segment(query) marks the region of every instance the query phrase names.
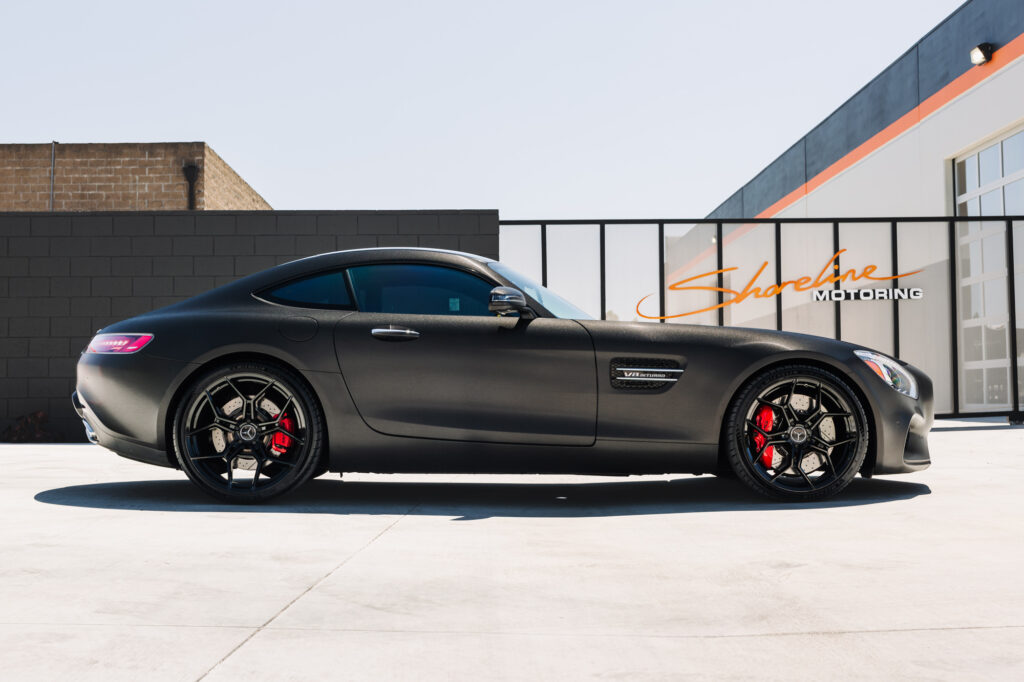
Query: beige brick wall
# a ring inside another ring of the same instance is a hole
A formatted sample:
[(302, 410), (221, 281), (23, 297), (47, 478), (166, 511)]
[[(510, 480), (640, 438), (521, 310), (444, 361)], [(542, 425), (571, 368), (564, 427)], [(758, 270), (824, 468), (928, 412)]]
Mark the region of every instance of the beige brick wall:
[(270, 210), (271, 206), (212, 149), (208, 145), (204, 145), (205, 153), (205, 160), (200, 178), (202, 205), (203, 210)]
[[(196, 210), (265, 210), (271, 207), (204, 142), (177, 143), (57, 144), (55, 148), (53, 211), (186, 210), (188, 206), (188, 185), (182, 170), (185, 164), (195, 163), (200, 169), (196, 190)], [(0, 211), (50, 211), (51, 144), (0, 144)]]

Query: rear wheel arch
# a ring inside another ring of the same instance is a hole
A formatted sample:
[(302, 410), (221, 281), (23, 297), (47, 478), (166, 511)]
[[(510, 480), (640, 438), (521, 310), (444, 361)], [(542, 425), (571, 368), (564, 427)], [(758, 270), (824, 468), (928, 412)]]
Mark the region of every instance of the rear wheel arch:
[(289, 363), (269, 354), (254, 352), (241, 352), (228, 354), (211, 359), (194, 368), (177, 387), (171, 400), (167, 405), (166, 412), (163, 421), (163, 439), (166, 455), (171, 466), (175, 468), (180, 468), (174, 455), (173, 434), (173, 422), (180, 403), (188, 393), (196, 380), (214, 368), (241, 362), (253, 362), (264, 363), (278, 367), (289, 372), (302, 382), (313, 397), (325, 418), (323, 422), (323, 456), (326, 457), (329, 450), (329, 431), (322, 401), (314, 388), (301, 371)]

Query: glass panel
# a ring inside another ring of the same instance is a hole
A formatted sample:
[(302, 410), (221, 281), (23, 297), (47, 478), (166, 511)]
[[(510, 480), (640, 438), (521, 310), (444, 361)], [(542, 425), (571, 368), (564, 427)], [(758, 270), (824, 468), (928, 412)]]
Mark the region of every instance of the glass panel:
[(1024, 169), (1024, 131), (1023, 131), (1003, 141), (1003, 171), (1004, 177), (1021, 170)]
[(1000, 278), (988, 280), (984, 282), (984, 300), (985, 316), (989, 318), (996, 317), (1000, 319), (1005, 319), (1008, 315), (1007, 285), (1005, 276)]
[(981, 216), (998, 216), (1003, 214), (1002, 207), (1002, 192), (999, 188), (981, 195)]
[(964, 372), (964, 398), (966, 405), (980, 406), (984, 407), (984, 374), (982, 369), (969, 369)]
[[(712, 224), (695, 225), (665, 225), (665, 288), (667, 321), (673, 323), (718, 325), (718, 310), (706, 310), (718, 304), (718, 292), (706, 290), (717, 286), (717, 276), (704, 274), (717, 271), (717, 227)], [(675, 284), (677, 289), (668, 289)]]
[(548, 283), (547, 287), (596, 318), (600, 318), (600, 258), (599, 229), (597, 225), (558, 225), (547, 227)]
[(984, 186), (990, 183), (997, 181), (1001, 178), (1001, 170), (1000, 145), (997, 143), (983, 150), (978, 154), (980, 177), (980, 186)]
[(981, 242), (976, 240), (960, 246), (960, 257), (961, 277), (966, 278), (983, 273)]
[(1005, 215), (1024, 215), (1024, 179), (1007, 184), (1004, 188), (1005, 204)]
[(986, 405), (991, 409), (996, 409), (1007, 406), (1008, 400), (1008, 373), (1006, 369), (1002, 368), (990, 368), (984, 370), (985, 376), (985, 391)]
[(1017, 351), (1018, 377), (1018, 401), (1024, 407), (1024, 221), (1015, 221), (1013, 225), (1014, 250), (1016, 327), (1014, 331)]
[(962, 286), (961, 291), (961, 310), (960, 315), (962, 320), (969, 320), (978, 318), (983, 315), (982, 296), (982, 284), (974, 284)]
[[(834, 252), (832, 224), (782, 224), (781, 279), (786, 282), (782, 297), (783, 306), (782, 317), (784, 330), (830, 337), (835, 337), (835, 304), (830, 301), (815, 301), (813, 284), (822, 269), (827, 267)], [(824, 289), (831, 289), (833, 285), (826, 285)]]
[(538, 282), (542, 280), (541, 245), (541, 229), (539, 225), (529, 225), (525, 226), (501, 226), (499, 233), (499, 255), (500, 261)]
[(319, 275), (291, 282), (270, 291), (267, 297), (283, 303), (316, 307), (337, 307), (342, 308), (352, 306), (343, 270)]
[(964, 160), (965, 168), (965, 184), (961, 187), (957, 188), (958, 193), (963, 193), (972, 191), (978, 189), (978, 164), (977, 155), (973, 155)]
[[(987, 236), (981, 240), (984, 269), (983, 273), (990, 274), (1001, 273), (1005, 271), (1006, 265), (1005, 258), (1006, 246), (1005, 227), (997, 233)], [(986, 227), (1003, 227), (1001, 223), (988, 223)], [(976, 241), (971, 244), (972, 247), (979, 243)], [(969, 276), (964, 272), (963, 277)]]
[(982, 338), (982, 326), (970, 326), (963, 329), (963, 339), (964, 343), (963, 354), (965, 361), (981, 361), (984, 359)]
[(1007, 358), (1007, 340), (1006, 329), (1003, 325), (998, 327), (984, 326), (984, 356), (986, 360), (1001, 360)]
[(450, 268), (426, 265), (402, 264), (384, 264), (350, 267), (349, 271), (350, 279), (360, 310), (364, 312), (407, 314), (474, 316), (489, 316), (488, 304), (492, 284), (472, 274)]
[[(978, 198), (975, 198), (957, 205), (957, 216), (975, 216), (980, 215), (980, 202)], [(960, 221), (957, 228), (959, 237), (965, 237), (980, 231), (980, 224), (977, 222)]]
[(646, 299), (640, 309), (643, 314), (658, 317), (660, 305), (658, 275), (658, 227), (654, 225), (606, 225), (605, 247), (606, 259), (606, 320), (645, 321), (637, 313), (637, 307), (641, 299)]
[(724, 274), (724, 288), (732, 290), (733, 294), (726, 294), (726, 299), (734, 302), (724, 307), (725, 325), (732, 326), (776, 329), (776, 301), (772, 293), (778, 281), (775, 269), (775, 229), (773, 224), (726, 225), (723, 234), (723, 264), (725, 268), (734, 268)]
[(900, 332), (900, 357), (925, 371), (934, 381), (935, 408), (940, 414), (953, 412), (952, 324), (949, 296), (950, 285), (948, 225), (940, 223), (906, 223), (898, 225), (898, 273), (921, 271), (916, 274), (898, 280), (900, 288), (921, 288), (924, 297), (916, 300), (898, 300)]
[(850, 291), (858, 291), (858, 300), (844, 300), (840, 305), (842, 339), (889, 354), (893, 354), (893, 300), (876, 296), (877, 290), (890, 290), (893, 282), (873, 280), (869, 277), (884, 277), (892, 275), (891, 244), (891, 231), (889, 223), (840, 224), (840, 247), (846, 251), (839, 257), (841, 288)]

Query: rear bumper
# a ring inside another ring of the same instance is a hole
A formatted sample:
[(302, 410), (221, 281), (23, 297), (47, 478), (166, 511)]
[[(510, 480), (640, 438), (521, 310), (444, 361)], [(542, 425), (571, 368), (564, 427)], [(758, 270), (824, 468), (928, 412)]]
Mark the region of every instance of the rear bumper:
[(71, 397), (74, 408), (81, 419), (89, 442), (106, 448), (123, 457), (144, 463), (167, 467), (174, 467), (166, 452), (126, 438), (112, 432), (106, 428), (96, 415), (75, 391)]
[(175, 466), (174, 460), (168, 456), (165, 434), (166, 409), (175, 390), (192, 366), (188, 363), (141, 353), (125, 355), (84, 353), (78, 362), (76, 391), (72, 396), (73, 407), (85, 423), (89, 440), (127, 458), (161, 466)]

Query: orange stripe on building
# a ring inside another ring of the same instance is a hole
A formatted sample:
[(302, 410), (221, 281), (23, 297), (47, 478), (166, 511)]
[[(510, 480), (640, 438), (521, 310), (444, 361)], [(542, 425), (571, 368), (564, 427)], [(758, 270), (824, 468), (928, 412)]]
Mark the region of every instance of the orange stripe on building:
[(950, 102), (998, 72), (1003, 68), (1024, 55), (1024, 33), (994, 52), (989, 62), (971, 68), (885, 128), (858, 146), (801, 186), (759, 213), (756, 218), (770, 218), (804, 197), (883, 146), (909, 130)]

